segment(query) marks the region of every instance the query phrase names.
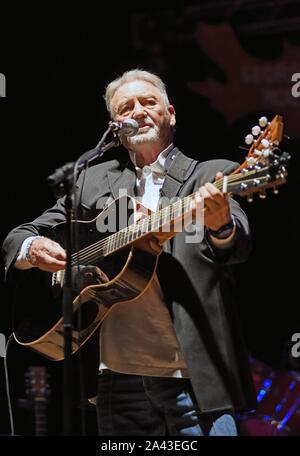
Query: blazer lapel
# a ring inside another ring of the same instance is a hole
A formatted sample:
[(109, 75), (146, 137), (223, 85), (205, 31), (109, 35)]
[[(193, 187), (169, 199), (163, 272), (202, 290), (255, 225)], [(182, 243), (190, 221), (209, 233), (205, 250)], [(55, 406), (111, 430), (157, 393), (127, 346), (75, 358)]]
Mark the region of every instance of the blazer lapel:
[(126, 168), (122, 171), (119, 170), (115, 171), (108, 171), (108, 181), (111, 192), (114, 199), (118, 198), (125, 193), (131, 196), (134, 196), (134, 190), (136, 182), (136, 175), (134, 171), (130, 169)]

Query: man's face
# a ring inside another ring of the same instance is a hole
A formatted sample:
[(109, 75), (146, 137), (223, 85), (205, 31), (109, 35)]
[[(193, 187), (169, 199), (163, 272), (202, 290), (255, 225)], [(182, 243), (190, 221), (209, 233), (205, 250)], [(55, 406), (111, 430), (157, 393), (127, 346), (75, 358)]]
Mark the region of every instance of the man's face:
[(162, 147), (168, 145), (172, 138), (172, 127), (176, 124), (174, 107), (172, 105), (166, 106), (158, 89), (150, 83), (142, 80), (137, 80), (123, 84), (115, 93), (111, 101), (111, 106), (114, 120), (118, 121), (122, 121), (126, 118), (131, 118), (137, 121), (140, 127), (137, 134), (134, 136), (122, 139), (123, 145), (128, 148), (134, 150), (136, 146), (145, 143), (159, 143)]

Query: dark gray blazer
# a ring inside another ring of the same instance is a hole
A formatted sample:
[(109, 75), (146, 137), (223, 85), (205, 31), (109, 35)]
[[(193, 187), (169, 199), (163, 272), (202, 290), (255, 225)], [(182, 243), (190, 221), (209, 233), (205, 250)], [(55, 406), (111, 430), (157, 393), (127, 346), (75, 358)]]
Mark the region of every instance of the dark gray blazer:
[[(236, 201), (230, 198), (231, 209), (236, 221), (236, 233), (234, 243), (225, 250), (212, 247), (205, 236), (201, 243), (185, 243), (186, 232), (178, 233), (173, 240), (165, 245), (165, 250), (160, 256), (157, 273), (190, 374), (193, 387), (201, 412), (221, 411), (230, 408), (238, 410), (255, 408), (255, 395), (246, 351), (243, 342), (231, 292), (230, 265), (246, 261), (250, 250), (250, 234), (246, 215)], [(89, 220), (97, 214), (96, 205), (99, 198), (104, 196), (117, 198), (119, 189), (126, 188), (129, 194), (134, 195), (136, 176), (132, 166), (121, 167), (117, 159), (89, 168), (86, 175), (79, 218)], [(65, 220), (64, 199), (60, 199), (57, 204), (32, 222), (21, 225), (10, 232), (4, 242), (2, 250), (7, 272), (14, 261), (23, 242), (28, 236), (40, 234), (47, 235), (47, 230), (57, 223)], [(218, 170), (228, 174), (239, 164), (224, 160), (213, 160), (197, 164), (192, 174), (180, 189), (179, 196), (183, 197), (192, 193), (205, 183), (213, 180)]]

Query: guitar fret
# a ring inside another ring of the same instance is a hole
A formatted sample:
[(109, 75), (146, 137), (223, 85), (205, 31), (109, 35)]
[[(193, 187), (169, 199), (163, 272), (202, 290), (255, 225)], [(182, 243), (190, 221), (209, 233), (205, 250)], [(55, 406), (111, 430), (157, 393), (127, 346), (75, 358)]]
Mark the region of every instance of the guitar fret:
[(138, 237), (138, 232), (139, 228), (138, 225), (134, 224), (133, 227), (133, 240), (136, 240)]
[(111, 246), (112, 250), (115, 250), (116, 238), (116, 233), (115, 233), (112, 238), (112, 242)]
[(159, 231), (159, 230), (163, 223), (163, 210), (159, 210), (161, 211), (158, 211), (155, 215), (156, 220), (155, 231)]
[(120, 238), (119, 232), (118, 232), (116, 233), (115, 234), (115, 249), (118, 249), (119, 248)]
[(124, 230), (124, 229), (120, 231), (120, 241), (122, 247), (126, 242), (126, 238), (127, 230)]
[(109, 254), (111, 252), (111, 248), (112, 236), (114, 235), (110, 236), (109, 236), (107, 244), (107, 253)]
[(142, 226), (143, 224), (143, 232), (146, 233), (148, 232), (148, 218), (149, 217), (143, 219), (143, 221)]
[(166, 207), (162, 210), (162, 225), (166, 224), (168, 219), (168, 206)]
[(154, 214), (154, 231), (159, 231), (159, 229), (161, 225), (161, 211), (158, 211), (158, 212)]

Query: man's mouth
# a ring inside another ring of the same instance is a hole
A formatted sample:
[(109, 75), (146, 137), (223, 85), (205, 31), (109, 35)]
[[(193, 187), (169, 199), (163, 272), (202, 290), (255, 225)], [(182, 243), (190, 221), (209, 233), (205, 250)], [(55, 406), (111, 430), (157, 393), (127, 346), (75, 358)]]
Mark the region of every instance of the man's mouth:
[(140, 127), (139, 128), (138, 133), (143, 133), (148, 131), (151, 127), (150, 125), (145, 125)]

